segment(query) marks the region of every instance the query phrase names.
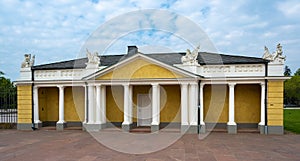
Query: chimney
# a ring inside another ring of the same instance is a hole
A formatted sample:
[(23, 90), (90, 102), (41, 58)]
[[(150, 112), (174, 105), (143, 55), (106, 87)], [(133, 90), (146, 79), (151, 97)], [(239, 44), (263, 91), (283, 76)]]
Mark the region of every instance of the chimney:
[(128, 50), (127, 55), (134, 55), (134, 54), (138, 53), (138, 48), (135, 46), (128, 46)]

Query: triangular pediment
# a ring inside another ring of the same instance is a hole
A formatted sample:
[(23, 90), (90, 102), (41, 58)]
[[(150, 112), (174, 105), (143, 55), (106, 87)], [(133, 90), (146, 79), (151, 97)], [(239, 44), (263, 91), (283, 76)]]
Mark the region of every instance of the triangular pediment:
[(86, 79), (105, 80), (122, 80), (127, 79), (125, 80), (132, 79), (175, 79), (186, 78), (197, 77), (195, 75), (177, 68), (161, 62), (146, 56), (142, 54), (137, 54), (120, 62), (112, 66), (100, 71), (93, 74), (94, 75), (89, 77)]

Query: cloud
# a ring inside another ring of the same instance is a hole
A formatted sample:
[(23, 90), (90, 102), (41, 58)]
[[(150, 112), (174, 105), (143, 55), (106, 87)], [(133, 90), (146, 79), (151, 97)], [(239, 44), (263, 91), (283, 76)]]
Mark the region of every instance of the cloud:
[[(10, 0), (2, 0), (0, 3), (0, 52), (2, 58), (0, 62), (0, 69), (6, 73), (14, 80), (18, 77), (18, 73), (20, 64), (23, 60), (23, 55), (28, 52), (36, 55), (36, 63), (38, 64), (64, 60), (75, 58), (80, 55), (81, 48), (85, 41), (100, 27), (107, 24), (111, 20), (119, 16), (122, 18), (119, 22), (112, 23), (110, 30), (104, 30), (100, 32), (101, 40), (94, 41), (95, 48), (92, 50), (99, 50), (99, 43), (108, 43), (113, 42), (107, 52), (120, 53), (125, 53), (127, 44), (143, 46), (145, 52), (151, 52), (150, 48), (144, 46), (165, 46), (175, 51), (184, 51), (192, 46), (189, 46), (185, 39), (189, 39), (195, 41), (201, 41), (201, 36), (197, 37), (198, 31), (190, 30), (191, 26), (182, 19), (176, 19), (176, 16), (165, 17), (158, 14), (154, 14), (142, 17), (139, 15), (128, 17), (121, 17), (125, 13), (137, 11), (145, 9), (166, 9), (192, 21), (209, 36), (210, 40), (214, 43), (219, 52), (232, 53), (240, 55), (256, 56), (260, 57), (263, 50), (263, 45), (274, 46), (281, 41), (287, 55), (287, 63), (291, 63), (292, 69), (297, 67), (296, 60), (300, 61), (297, 55), (299, 48), (296, 44), (300, 44), (300, 24), (298, 16), (300, 13), (300, 5), (296, 0), (286, 1), (275, 0), (271, 5), (268, 1), (258, 1), (246, 0), (228, 1), (218, 0), (206, 1), (192, 0), (188, 1), (182, 0), (172, 0), (156, 1), (150, 0), (142, 1), (132, 0), (128, 1), (122, 0), (100, 1), (96, 0), (88, 1), (73, 0), (53, 1), (32, 1)], [(129, 32), (127, 30), (139, 25), (142, 30)], [(209, 50), (203, 44), (201, 50), (202, 51)], [(138, 21), (145, 18), (148, 21)], [(120, 36), (118, 33), (124, 33)]]
[(277, 7), (279, 11), (283, 13), (286, 17), (291, 18), (293, 18), (298, 17), (299, 19), (300, 11), (300, 5), (299, 1), (295, 0), (291, 0), (287, 1), (282, 1), (278, 3), (277, 2)]

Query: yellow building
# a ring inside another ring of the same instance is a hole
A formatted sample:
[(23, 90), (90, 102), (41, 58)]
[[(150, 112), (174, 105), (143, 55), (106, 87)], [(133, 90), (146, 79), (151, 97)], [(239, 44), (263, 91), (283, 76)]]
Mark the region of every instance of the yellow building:
[(198, 52), (198, 48), (191, 52), (183, 53), (171, 53), (145, 54), (138, 52), (137, 46), (129, 46), (127, 55), (106, 55), (100, 57), (87, 51), (87, 58), (78, 59), (34, 66), (30, 56), (26, 55), (22, 65), (20, 78), (16, 83), (18, 91), (18, 130), (37, 128), (44, 126), (56, 126), (56, 130), (62, 130), (66, 127), (75, 126), (81, 126), (83, 130), (96, 131), (113, 126), (120, 127), (126, 131), (139, 126), (148, 127), (154, 132), (166, 127), (178, 128), (183, 132), (195, 133), (199, 132), (204, 133), (213, 128), (222, 128), (227, 129), (228, 133), (237, 133), (238, 129), (247, 128), (256, 128), (263, 134), (283, 134), (283, 81), (287, 78), (282, 76), (285, 58), (282, 54), (281, 46), (279, 44), (274, 55), (270, 54), (267, 50), (262, 58), (238, 56), (202, 52)]

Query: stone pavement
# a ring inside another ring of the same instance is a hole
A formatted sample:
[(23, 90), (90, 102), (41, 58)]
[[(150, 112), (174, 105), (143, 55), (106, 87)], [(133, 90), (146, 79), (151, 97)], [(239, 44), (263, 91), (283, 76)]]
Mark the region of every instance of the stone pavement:
[[(159, 151), (146, 154), (127, 154), (113, 150), (101, 144), (89, 133), (78, 130), (67, 130), (60, 132), (53, 130), (21, 131), (13, 130), (0, 130), (0, 161), (12, 160), (19, 161), (25, 160), (38, 161), (47, 160), (52, 161), (60, 161), (76, 160), (85, 161), (102, 160), (106, 161), (115, 160), (119, 161), (128, 160), (138, 161), (142, 160), (151, 161), (172, 160), (176, 161), (183, 160), (189, 161), (198, 160), (210, 161), (211, 160), (275, 160), (300, 160), (300, 135), (289, 134), (283, 135), (262, 135), (255, 133), (240, 133), (235, 135), (231, 135), (226, 133), (215, 132), (211, 133), (203, 139), (199, 139), (198, 135), (194, 134), (187, 134), (183, 136), (178, 140), (168, 147)], [(118, 136), (113, 136), (117, 141)]]

